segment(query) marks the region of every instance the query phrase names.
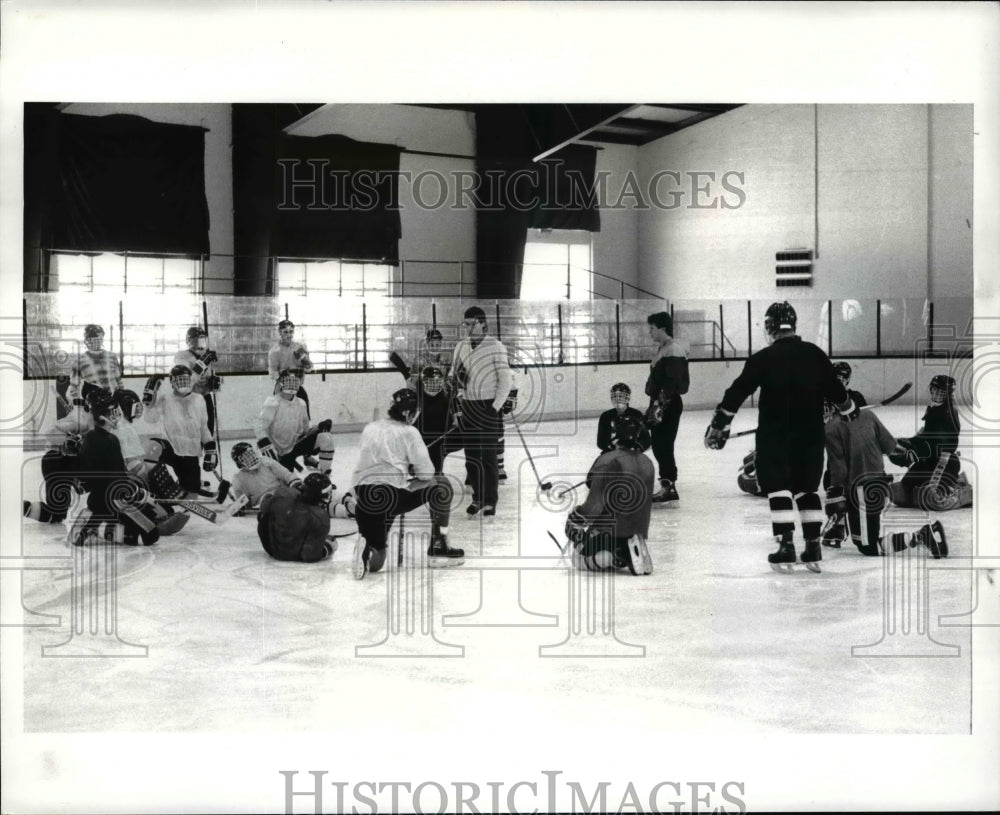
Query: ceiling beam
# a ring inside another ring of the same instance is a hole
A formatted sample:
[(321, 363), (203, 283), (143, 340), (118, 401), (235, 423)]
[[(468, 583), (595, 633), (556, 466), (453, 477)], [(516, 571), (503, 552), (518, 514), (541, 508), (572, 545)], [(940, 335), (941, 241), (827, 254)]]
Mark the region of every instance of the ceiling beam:
[(606, 117), (590, 126), (583, 129), (563, 139), (553, 146), (544, 150), (537, 155), (533, 157), (533, 161), (538, 162), (552, 155), (561, 149), (582, 139), (586, 136), (615, 121), (628, 113), (637, 109), (640, 105), (630, 105)]

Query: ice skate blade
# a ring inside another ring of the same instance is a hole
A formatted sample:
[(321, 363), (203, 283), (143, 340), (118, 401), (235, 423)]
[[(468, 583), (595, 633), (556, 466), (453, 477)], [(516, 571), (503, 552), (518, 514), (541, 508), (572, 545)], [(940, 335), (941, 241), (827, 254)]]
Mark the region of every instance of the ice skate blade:
[(428, 556), (428, 564), (430, 568), (449, 568), (464, 565), (464, 557), (458, 558), (450, 558), (444, 557)]
[(785, 562), (783, 563), (771, 563), (769, 564), (773, 571), (780, 573), (791, 574), (795, 572), (795, 567), (799, 566), (803, 566), (813, 573), (822, 573), (818, 562)]
[(803, 564), (806, 568), (815, 573), (821, 573), (821, 569), (818, 562), (812, 561), (808, 562), (804, 562)]
[(822, 544), (825, 547), (837, 549), (841, 548), (841, 542), (832, 540), (828, 541), (823, 539)]

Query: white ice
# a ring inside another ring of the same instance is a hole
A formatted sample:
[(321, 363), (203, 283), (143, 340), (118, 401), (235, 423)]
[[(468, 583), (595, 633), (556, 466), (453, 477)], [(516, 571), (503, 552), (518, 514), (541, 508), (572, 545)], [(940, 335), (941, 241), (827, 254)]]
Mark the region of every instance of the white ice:
[[(823, 733), (968, 734), (971, 725), (970, 640), (966, 614), (997, 587), (967, 570), (946, 570), (918, 549), (898, 558), (864, 558), (851, 545), (823, 552), (822, 573), (775, 574), (765, 560), (773, 545), (766, 500), (740, 493), (735, 476), (752, 438), (732, 439), (723, 451), (707, 451), (701, 443), (709, 412), (688, 410), (682, 418), (677, 446), (679, 503), (654, 506), (650, 538), (654, 574), (605, 576), (569, 571), (549, 533), (562, 543), (565, 515), (584, 493), (558, 500), (559, 490), (582, 479), (595, 455), (596, 420), (550, 422), (525, 431), (540, 477), (555, 486), (543, 495), (515, 432), (507, 430), (507, 481), (492, 525), (465, 519), (468, 496), (457, 502), (448, 535), (468, 553), (464, 567), (426, 571), (420, 539), (428, 527), (425, 509), (406, 517), (405, 566), (355, 581), (349, 567), (355, 536), (344, 537), (332, 561), (294, 565), (269, 559), (258, 542), (254, 517), (235, 518), (220, 528), (194, 517), (181, 532), (146, 548), (116, 547), (115, 612), (103, 613), (90, 571), (82, 574), (74, 618), (73, 556), (99, 567), (96, 558), (66, 544), (64, 528), (23, 521), (23, 556), (47, 558), (23, 576), (25, 733), (62, 732), (351, 732), (358, 728), (434, 734), (460, 710), (484, 733), (515, 721), (572, 738), (605, 726), (610, 710), (622, 731), (643, 734)], [(975, 554), (973, 508), (941, 513), (953, 559)], [(338, 435), (333, 481), (348, 486), (358, 434)], [(920, 413), (913, 406), (880, 409), (882, 420), (898, 436), (915, 433)], [(927, 513), (892, 508), (885, 526), (912, 530), (927, 520)], [(24, 494), (29, 500), (38, 494), (40, 452), (25, 453)], [(457, 453), (446, 461), (446, 472), (462, 480), (463, 458)], [(745, 407), (733, 430), (753, 427), (755, 412)], [(337, 520), (331, 531), (352, 533), (354, 522)], [(224, 444), (224, 471), (231, 475), (230, 442)], [(60, 658), (90, 651), (96, 658)]]

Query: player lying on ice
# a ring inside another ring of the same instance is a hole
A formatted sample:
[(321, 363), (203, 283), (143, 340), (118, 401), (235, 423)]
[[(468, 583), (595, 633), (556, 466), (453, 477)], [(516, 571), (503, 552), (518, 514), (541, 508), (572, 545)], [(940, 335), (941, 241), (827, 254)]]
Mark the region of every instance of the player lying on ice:
[(641, 437), (645, 430), (641, 419), (624, 412), (612, 423), (612, 440), (615, 448), (602, 454), (593, 462), (587, 477), (589, 491), (586, 501), (572, 511), (567, 519), (565, 531), (572, 548), (572, 561), (576, 567), (596, 571), (626, 568), (634, 575), (652, 574), (653, 566), (646, 543), (649, 530), (653, 492), (656, 475), (652, 462), (643, 453)]
[(273, 492), (264, 495), (260, 505), (257, 524), (258, 536), (265, 551), (273, 558), (285, 561), (316, 562), (330, 557), (336, 550), (336, 541), (329, 537), (331, 518), (335, 513), (334, 488), (326, 474), (313, 472), (296, 484), (282, 484)]

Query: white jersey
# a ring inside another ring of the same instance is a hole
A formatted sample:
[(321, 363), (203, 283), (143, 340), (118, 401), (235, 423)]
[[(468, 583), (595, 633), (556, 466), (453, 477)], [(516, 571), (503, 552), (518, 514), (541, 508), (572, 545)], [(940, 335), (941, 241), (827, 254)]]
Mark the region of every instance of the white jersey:
[(251, 505), (256, 505), (267, 494), (273, 492), (282, 484), (288, 484), (297, 479), (293, 474), (274, 459), (262, 456), (260, 460), (260, 466), (253, 470), (242, 469), (232, 478), (231, 489), (235, 497), (244, 496), (248, 498)]
[(145, 454), (145, 450), (144, 446), (132, 424), (125, 419), (120, 419), (112, 432), (119, 440), (123, 459), (129, 467), (130, 460), (143, 459)]
[(162, 418), (163, 432), (176, 454), (180, 456), (200, 456), (203, 445), (213, 439), (207, 425), (207, 411), (204, 398), (200, 395), (193, 392), (186, 396), (180, 396), (168, 388), (160, 388), (152, 405), (148, 406), (144, 412), (144, 417), (147, 421), (156, 422)]
[(405, 489), (411, 477), (410, 466), (413, 468), (412, 477), (418, 479), (429, 479), (434, 477), (434, 469), (425, 444), (418, 430), (411, 425), (392, 419), (383, 419), (369, 423), (362, 432), (358, 460), (352, 479), (354, 485), (382, 483)]
[(266, 398), (258, 420), (257, 433), (258, 438), (265, 437), (269, 438), (279, 456), (289, 453), (297, 441), (309, 430), (309, 420), (305, 403), (299, 396), (288, 400), (279, 395), (273, 395)]
[(174, 365), (183, 365), (192, 371), (192, 383), (196, 392), (203, 393), (207, 388), (203, 381), (208, 377), (215, 375), (214, 367), (214, 363), (205, 367), (200, 375), (196, 372), (195, 364), (199, 359), (197, 355), (189, 349), (184, 349), (176, 353), (174, 360)]
[[(288, 369), (300, 369), (305, 372), (313, 369), (313, 363), (309, 360), (307, 348), (303, 344), (293, 341), (288, 345), (279, 343), (271, 348), (268, 353), (268, 362), (269, 374), (273, 381), (277, 379), (280, 371)], [(299, 358), (295, 358), (295, 353), (299, 351), (303, 352)]]

